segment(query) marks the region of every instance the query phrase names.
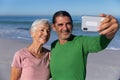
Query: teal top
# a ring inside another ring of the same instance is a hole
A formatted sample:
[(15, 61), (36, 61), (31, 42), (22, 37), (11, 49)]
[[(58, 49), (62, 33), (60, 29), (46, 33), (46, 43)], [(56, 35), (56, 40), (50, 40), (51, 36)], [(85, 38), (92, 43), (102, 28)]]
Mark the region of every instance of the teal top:
[(86, 74), (86, 66), (88, 53), (97, 52), (106, 48), (110, 41), (111, 40), (109, 40), (104, 36), (91, 37), (85, 36), (76, 36), (72, 35), (69, 41), (64, 44), (60, 44), (58, 40), (54, 41), (51, 46), (51, 56), (50, 67), (52, 78), (52, 80), (85, 80)]

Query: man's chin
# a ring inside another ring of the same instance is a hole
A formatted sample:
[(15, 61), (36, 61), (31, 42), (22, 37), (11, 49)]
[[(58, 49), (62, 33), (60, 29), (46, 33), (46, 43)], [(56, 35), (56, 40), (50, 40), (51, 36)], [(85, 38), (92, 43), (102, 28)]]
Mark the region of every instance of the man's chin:
[(68, 36), (63, 36), (62, 39), (64, 40), (68, 40), (70, 37), (70, 35), (66, 35)]

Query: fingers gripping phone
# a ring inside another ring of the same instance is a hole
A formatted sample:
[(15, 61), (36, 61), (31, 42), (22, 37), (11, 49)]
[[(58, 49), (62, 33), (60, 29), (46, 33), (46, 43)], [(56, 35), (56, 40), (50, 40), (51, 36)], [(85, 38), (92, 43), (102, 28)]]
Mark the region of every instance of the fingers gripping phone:
[(82, 16), (82, 28), (81, 26), (83, 32), (84, 31), (88, 31), (93, 32), (97, 32), (99, 26), (101, 21), (105, 20), (104, 19), (103, 17), (89, 16)]

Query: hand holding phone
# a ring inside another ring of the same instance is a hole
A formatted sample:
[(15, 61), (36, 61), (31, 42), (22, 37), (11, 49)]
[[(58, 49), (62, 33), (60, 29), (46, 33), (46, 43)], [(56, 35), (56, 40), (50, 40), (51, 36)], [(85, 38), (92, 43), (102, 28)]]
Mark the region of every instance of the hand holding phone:
[(97, 32), (98, 30), (98, 28), (100, 24), (100, 22), (104, 20), (104, 18), (103, 17), (89, 16), (82, 16), (82, 31), (84, 31)]

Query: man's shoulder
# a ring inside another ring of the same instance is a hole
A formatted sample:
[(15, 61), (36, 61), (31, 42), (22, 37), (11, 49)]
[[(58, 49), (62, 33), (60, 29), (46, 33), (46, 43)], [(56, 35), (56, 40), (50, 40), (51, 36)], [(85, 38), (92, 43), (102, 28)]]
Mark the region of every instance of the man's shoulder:
[(80, 35), (79, 36), (75, 36), (74, 40), (82, 39), (86, 36)]
[(53, 41), (51, 45), (52, 48), (55, 47), (56, 43), (57, 45), (58, 39), (54, 41)]

